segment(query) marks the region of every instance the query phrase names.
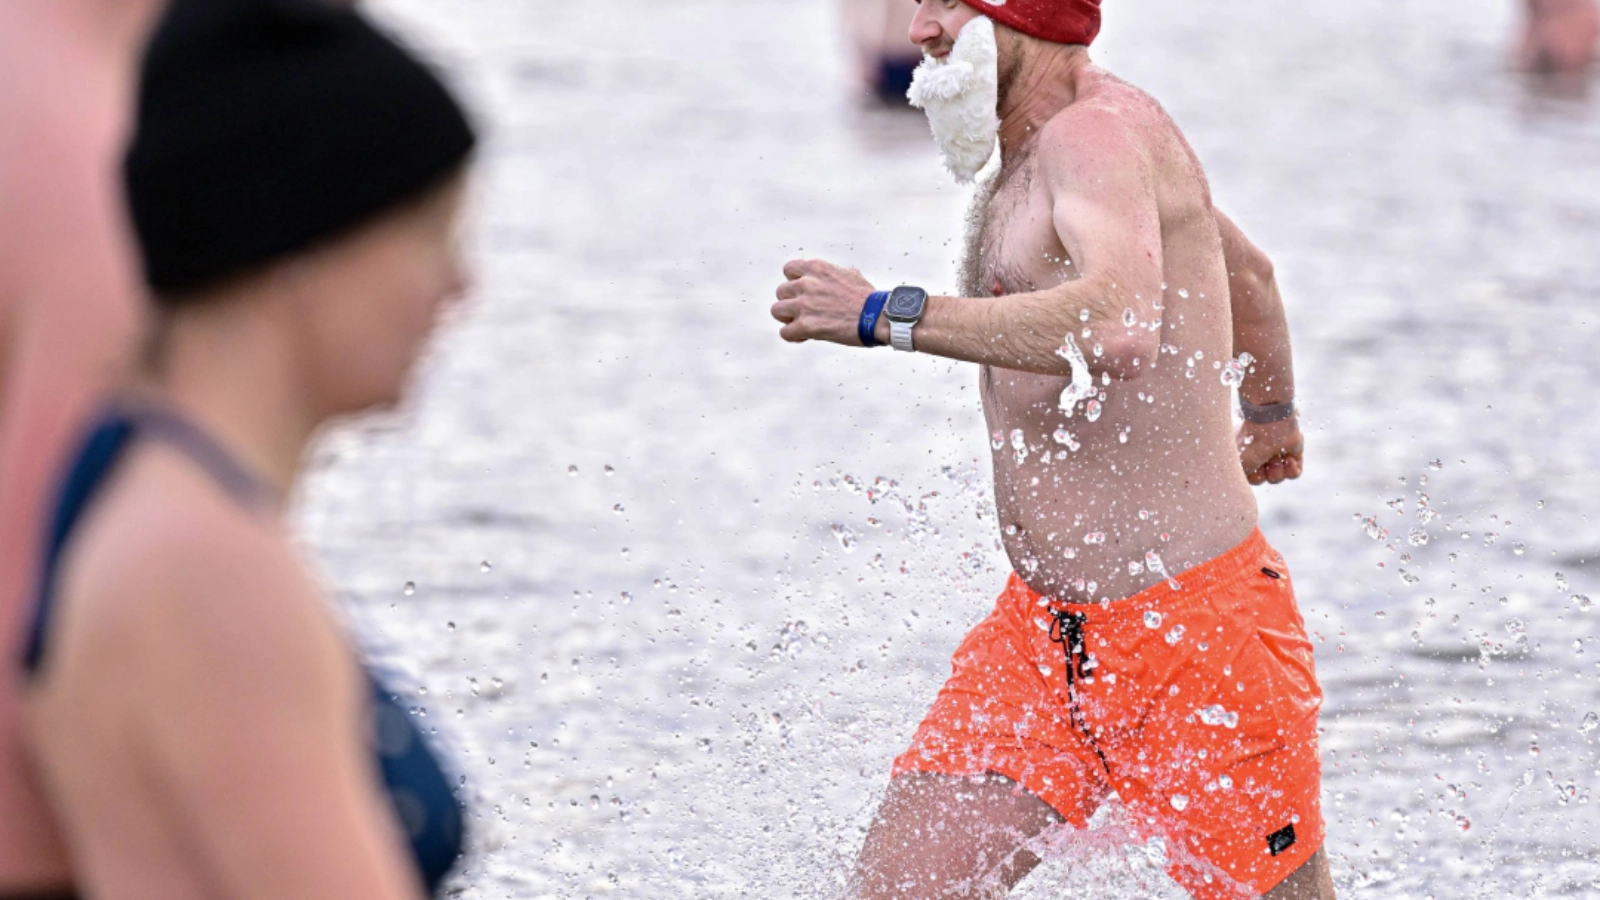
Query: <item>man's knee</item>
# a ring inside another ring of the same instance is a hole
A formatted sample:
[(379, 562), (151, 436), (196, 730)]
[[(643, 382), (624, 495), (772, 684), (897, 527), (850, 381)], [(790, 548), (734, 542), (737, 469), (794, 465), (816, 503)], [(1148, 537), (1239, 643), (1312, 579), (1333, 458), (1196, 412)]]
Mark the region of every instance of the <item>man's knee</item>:
[(892, 781), (865, 842), (852, 885), (851, 900), (983, 900), (1002, 896), (1040, 862), (1026, 847), (1038, 835), (1061, 820), (1049, 806), (1008, 778), (992, 775), (973, 778), (911, 773)]

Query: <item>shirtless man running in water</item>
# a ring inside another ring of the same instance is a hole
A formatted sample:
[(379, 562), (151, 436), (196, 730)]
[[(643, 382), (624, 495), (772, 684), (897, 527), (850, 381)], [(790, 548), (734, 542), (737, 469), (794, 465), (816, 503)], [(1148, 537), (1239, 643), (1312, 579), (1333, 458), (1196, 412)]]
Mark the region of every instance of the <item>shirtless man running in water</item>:
[[(773, 311), (786, 341), (893, 346), (977, 364), (993, 448), (998, 513), (1014, 574), (994, 610), (956, 650), (952, 676), (902, 757), (857, 866), (854, 895), (871, 900), (999, 897), (1040, 862), (1028, 843), (1059, 822), (1078, 828), (1115, 792), (1141, 838), (1161, 838), (1172, 877), (1198, 898), (1333, 898), (1325, 854), (1316, 725), (1322, 696), (1286, 564), (1260, 534), (1250, 485), (1299, 477), (1302, 441), (1294, 414), (1289, 335), (1270, 264), (1212, 204), (1203, 168), (1175, 125), (1152, 98), (1091, 64), (1087, 47), (1099, 30), (1098, 0), (921, 0), (910, 36), (928, 55), (912, 89), (912, 102), (926, 109), (952, 173), (970, 181), (999, 145), (1002, 165), (978, 193), (961, 297), (929, 297), (914, 287), (879, 294), (859, 273), (817, 260), (789, 262)], [(1240, 382), (1247, 423), (1235, 434), (1229, 405)]]

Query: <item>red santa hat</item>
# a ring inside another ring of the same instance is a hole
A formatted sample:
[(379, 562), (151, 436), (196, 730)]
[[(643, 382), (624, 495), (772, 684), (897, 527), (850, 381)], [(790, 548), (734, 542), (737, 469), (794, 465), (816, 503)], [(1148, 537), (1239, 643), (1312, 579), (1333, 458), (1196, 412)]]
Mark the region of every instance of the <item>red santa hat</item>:
[(1099, 33), (1101, 23), (1100, 0), (963, 0), (970, 6), (986, 16), (1025, 34), (1054, 43), (1090, 45)]

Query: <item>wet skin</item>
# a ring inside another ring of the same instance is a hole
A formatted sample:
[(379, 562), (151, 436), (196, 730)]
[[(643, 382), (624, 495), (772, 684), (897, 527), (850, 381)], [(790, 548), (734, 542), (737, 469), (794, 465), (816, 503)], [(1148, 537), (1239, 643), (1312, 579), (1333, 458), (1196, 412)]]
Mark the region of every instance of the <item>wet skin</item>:
[[(1135, 285), (1120, 286), (1105, 316), (1094, 316), (1073, 334), (1092, 369), (1099, 368), (1094, 397), (1068, 414), (1059, 401), (1071, 378), (986, 365), (981, 371), (982, 396), (992, 443), (997, 505), (1007, 554), (1032, 588), (1044, 594), (1077, 600), (1127, 597), (1163, 579), (1146, 565), (1158, 556), (1163, 570), (1176, 574), (1240, 543), (1255, 525), (1256, 505), (1238, 460), (1229, 408), (1230, 394), (1214, 364), (1228, 361), (1232, 348), (1228, 280), (1204, 174), (1186, 143), (1153, 99), (1096, 69), (1083, 72), (1077, 102), (1055, 118), (1050, 127), (1071, 130), (1092, 147), (1096, 128), (1134, 127), (1140, 134), (1154, 187), (1148, 225), (1159, 230), (1158, 254), (1141, 280), (1155, 302), (1140, 304)], [(981, 209), (965, 291), (970, 296), (1034, 293), (1078, 279), (1081, 264), (1065, 246), (1055, 221), (1059, 211), (1041, 182), (1038, 140), (1008, 158)], [(1158, 338), (1154, 357), (1136, 357), (1128, 378), (1110, 378), (1102, 365), (1110, 339), (1141, 332)]]

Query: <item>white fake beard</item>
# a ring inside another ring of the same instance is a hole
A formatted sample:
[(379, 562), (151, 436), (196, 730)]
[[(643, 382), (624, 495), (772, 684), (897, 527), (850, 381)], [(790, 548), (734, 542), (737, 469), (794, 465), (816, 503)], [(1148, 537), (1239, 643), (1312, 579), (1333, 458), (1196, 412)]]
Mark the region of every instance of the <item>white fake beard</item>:
[(997, 113), (999, 72), (998, 51), (993, 21), (985, 17), (971, 19), (963, 28), (949, 55), (943, 60), (927, 56), (915, 72), (908, 97), (912, 105), (926, 112), (936, 141), (944, 156), (946, 167), (960, 184), (971, 183), (991, 158), (997, 142), (1000, 123)]

